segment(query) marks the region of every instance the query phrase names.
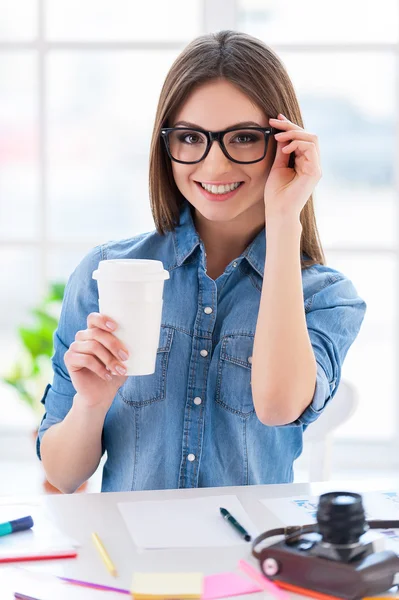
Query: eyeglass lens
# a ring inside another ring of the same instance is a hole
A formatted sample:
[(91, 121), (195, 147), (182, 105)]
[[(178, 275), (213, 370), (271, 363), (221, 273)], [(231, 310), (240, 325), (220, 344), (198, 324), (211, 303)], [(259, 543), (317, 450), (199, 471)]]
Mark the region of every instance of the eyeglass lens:
[[(228, 132), (224, 134), (223, 140), (227, 153), (232, 159), (244, 162), (250, 162), (258, 160), (264, 156), (266, 148), (266, 138), (262, 131), (243, 129)], [(202, 159), (207, 149), (208, 142), (206, 135), (198, 131), (187, 129), (180, 129), (169, 132), (169, 147), (172, 157), (177, 160), (185, 162), (194, 162)]]

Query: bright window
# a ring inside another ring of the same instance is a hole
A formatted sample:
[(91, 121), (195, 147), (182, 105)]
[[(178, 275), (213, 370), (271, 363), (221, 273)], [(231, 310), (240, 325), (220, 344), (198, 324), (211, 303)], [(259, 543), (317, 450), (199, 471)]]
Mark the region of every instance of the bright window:
[[(153, 229), (147, 187), (149, 143), (158, 97), (165, 74), (180, 50), (197, 34), (222, 28), (243, 30), (264, 40), (282, 57), (296, 89), (307, 128), (320, 136), (323, 176), (315, 195), (318, 224), (328, 263), (349, 276), (369, 306), (361, 334), (348, 355), (342, 375), (357, 385), (362, 403), (355, 417), (342, 430), (341, 437), (361, 442), (383, 441), (388, 446), (399, 436), (398, 395), (398, 285), (399, 263), (398, 236), (398, 158), (399, 0), (338, 0), (334, 2), (278, 0), (149, 0), (141, 4), (130, 0), (0, 0), (0, 267), (1, 271), (0, 320), (0, 359), (3, 372), (13, 360), (16, 350), (15, 328), (27, 318), (28, 310), (41, 298), (49, 280), (66, 279), (84, 254), (95, 244)], [(11, 396), (8, 388), (0, 384), (3, 399)]]

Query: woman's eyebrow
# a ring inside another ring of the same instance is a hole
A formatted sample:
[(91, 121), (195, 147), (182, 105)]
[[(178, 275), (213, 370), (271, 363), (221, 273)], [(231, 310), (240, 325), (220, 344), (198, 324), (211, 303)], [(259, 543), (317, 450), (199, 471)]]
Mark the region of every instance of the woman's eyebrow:
[[(238, 127), (250, 127), (248, 126), (262, 127), (260, 124), (253, 121), (244, 121), (246, 122), (242, 122), (234, 124), (226, 128), (227, 129)], [(175, 123), (174, 127), (182, 126), (187, 127), (198, 129), (205, 130), (205, 128), (193, 123), (184, 121), (177, 121), (179, 122)]]

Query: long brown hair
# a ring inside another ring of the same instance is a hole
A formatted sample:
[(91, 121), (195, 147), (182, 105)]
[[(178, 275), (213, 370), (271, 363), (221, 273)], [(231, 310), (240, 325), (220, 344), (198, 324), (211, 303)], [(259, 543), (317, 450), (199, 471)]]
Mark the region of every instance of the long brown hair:
[[(230, 82), (242, 91), (270, 117), (282, 113), (291, 121), (303, 127), (303, 122), (297, 98), (291, 81), (282, 62), (272, 49), (261, 41), (245, 33), (227, 30), (197, 37), (179, 55), (168, 72), (160, 94), (151, 142), (149, 168), (149, 187), (151, 208), (156, 228), (159, 233), (164, 235), (166, 231), (172, 231), (179, 222), (180, 210), (185, 200), (175, 183), (170, 162), (160, 136), (161, 128), (169, 126), (172, 113), (176, 113), (194, 88), (209, 81), (222, 78)], [(312, 195), (299, 215), (302, 225), (301, 246), (301, 265), (305, 268), (317, 263), (326, 264), (317, 229)]]

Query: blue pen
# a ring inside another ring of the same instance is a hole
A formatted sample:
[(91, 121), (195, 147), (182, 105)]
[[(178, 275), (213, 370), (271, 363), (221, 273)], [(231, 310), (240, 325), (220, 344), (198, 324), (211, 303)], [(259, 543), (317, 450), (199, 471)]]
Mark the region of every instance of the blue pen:
[(0, 536), (2, 536), (20, 531), (23, 531), (31, 528), (34, 524), (33, 520), (31, 516), (27, 516), (22, 518), (0, 524)]
[(227, 509), (220, 507), (220, 512), (225, 520), (229, 522), (232, 526), (239, 534), (245, 541), (251, 541), (251, 537), (250, 535), (230, 513)]

